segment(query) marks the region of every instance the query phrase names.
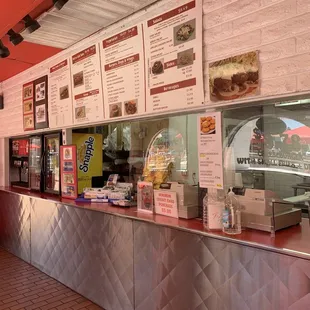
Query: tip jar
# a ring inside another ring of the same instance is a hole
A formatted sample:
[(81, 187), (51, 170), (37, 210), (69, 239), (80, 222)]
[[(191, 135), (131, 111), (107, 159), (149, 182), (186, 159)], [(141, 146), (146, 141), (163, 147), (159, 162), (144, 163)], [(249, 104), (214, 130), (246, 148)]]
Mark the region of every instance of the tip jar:
[(222, 216), (223, 222), (223, 231), (224, 233), (232, 235), (241, 234), (242, 230), (241, 229), (241, 211), (239, 202), (231, 187), (226, 197), (225, 202), (225, 206), (223, 212), (223, 218)]

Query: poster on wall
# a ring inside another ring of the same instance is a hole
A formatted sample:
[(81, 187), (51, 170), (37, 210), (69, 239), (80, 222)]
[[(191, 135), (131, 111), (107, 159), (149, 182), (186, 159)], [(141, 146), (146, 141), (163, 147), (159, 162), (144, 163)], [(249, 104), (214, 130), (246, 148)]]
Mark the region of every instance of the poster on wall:
[(59, 128), (64, 126), (68, 126), (72, 125), (73, 121), (72, 116), (72, 95), (70, 77), (70, 68), (69, 61), (70, 60), (66, 59), (62, 61), (49, 68), (49, 96), (50, 100), (49, 109), (49, 122), (50, 128)]
[(258, 52), (256, 51), (251, 52), (223, 59), (209, 64), (209, 77), (210, 97), (211, 101), (232, 100), (240, 99), (246, 97), (258, 95), (259, 91), (259, 65)]
[(35, 125), (35, 129), (49, 128), (48, 118), (48, 76), (46, 75), (42, 77), (41, 77), (34, 81), (34, 105)]
[(34, 86), (33, 82), (30, 82), (23, 85), (22, 95), (23, 105), (23, 123), (24, 131), (34, 130), (34, 100), (33, 95), (34, 97), (34, 91), (33, 93)]
[(75, 54), (71, 58), (71, 75), (73, 98), (73, 114), (74, 124), (78, 124), (99, 121), (104, 119), (104, 108), (102, 90), (99, 49), (97, 44), (95, 44)]
[(142, 25), (136, 25), (112, 36), (102, 41), (101, 48), (102, 73), (103, 77), (103, 87), (106, 91), (104, 92), (105, 114), (107, 118), (127, 117), (133, 115), (145, 113), (145, 76)]
[(202, 106), (204, 101), (203, 79), (202, 56), (202, 0), (187, 1), (178, 1), (183, 4), (173, 9), (151, 19), (147, 20), (144, 24), (147, 86), (146, 85), (147, 97), (147, 112), (160, 112)]
[(77, 150), (76, 145), (64, 145), (60, 147), (61, 169), (61, 194), (63, 198), (76, 199), (78, 195), (78, 191), (77, 168)]
[(223, 189), (223, 165), (222, 142), (221, 112), (215, 112), (207, 114), (198, 115), (197, 127), (198, 147), (199, 181), (199, 186), (202, 188), (212, 188)]

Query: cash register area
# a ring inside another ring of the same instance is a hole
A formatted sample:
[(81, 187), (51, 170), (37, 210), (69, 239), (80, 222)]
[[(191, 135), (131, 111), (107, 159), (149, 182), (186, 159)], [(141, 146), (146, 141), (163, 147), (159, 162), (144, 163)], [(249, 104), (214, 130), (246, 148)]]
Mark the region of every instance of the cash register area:
[[(155, 304), (160, 308), (161, 295), (158, 290), (171, 291), (168, 296), (179, 296), (197, 285), (200, 296), (212, 291), (212, 309), (220, 309), (222, 300), (213, 296), (224, 296), (241, 309), (246, 297), (250, 294), (254, 304), (256, 295), (262, 306), (270, 288), (270, 301), (275, 307), (269, 309), (286, 309), (292, 298), (304, 305), (309, 305), (308, 293), (302, 294), (303, 288), (308, 282), (306, 275), (309, 269), (310, 245), (309, 209), (310, 193), (310, 121), (305, 112), (306, 107), (301, 103), (294, 105), (282, 105), (254, 106), (223, 111), (222, 116), (222, 136), (224, 167), (224, 190), (219, 194), (199, 186), (198, 142), (198, 114), (188, 114), (84, 128), (73, 129), (72, 136), (77, 148), (77, 164), (85, 162), (85, 147), (82, 142), (91, 136), (94, 141), (92, 164), (88, 163), (89, 177), (79, 178), (79, 199), (59, 198), (56, 194), (60, 189), (57, 161), (52, 162), (49, 174), (48, 187), (52, 192), (41, 193), (18, 187), (25, 179), (35, 180), (27, 166), (11, 159), (11, 187), (1, 188), (1, 200), (17, 205), (20, 222), (31, 227), (30, 236), (22, 230), (15, 232), (16, 241), (11, 249), (21, 257), (102, 306), (107, 306), (97, 290), (90, 291), (96, 280), (91, 284), (90, 277), (100, 277), (94, 270), (87, 270), (87, 265), (101, 266), (101, 275), (110, 273), (109, 284), (104, 283), (105, 289), (122, 282), (124, 286), (120, 291), (116, 290), (121, 308), (135, 301), (142, 309)], [(155, 214), (153, 209), (156, 197), (156, 190), (169, 194), (176, 193), (177, 214)], [(93, 262), (87, 251), (97, 257), (104, 236), (110, 236), (103, 246), (107, 254), (102, 265), (96, 258)], [(81, 270), (77, 279), (67, 282), (65, 275), (69, 275), (70, 264), (77, 264)], [(193, 309), (197, 299), (184, 301), (181, 297), (175, 309)], [(22, 244), (28, 238), (37, 246), (31, 250), (31, 256)], [(176, 283), (184, 279), (187, 284), (170, 287), (169, 277)], [(68, 249), (67, 240), (73, 235), (75, 247)], [(228, 205), (229, 214), (225, 221), (222, 212)], [(11, 212), (1, 207), (2, 219)], [(221, 204), (213, 197), (221, 197)], [(66, 271), (63, 276), (60, 271), (63, 267)], [(58, 146), (53, 146), (54, 152), (58, 151)]]

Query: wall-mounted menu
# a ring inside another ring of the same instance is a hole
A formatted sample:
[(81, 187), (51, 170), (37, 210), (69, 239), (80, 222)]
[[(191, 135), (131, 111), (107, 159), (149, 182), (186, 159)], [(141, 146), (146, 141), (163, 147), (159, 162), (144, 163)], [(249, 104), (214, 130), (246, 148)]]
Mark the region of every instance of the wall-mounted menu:
[(75, 54), (71, 58), (71, 74), (73, 98), (73, 113), (74, 123), (76, 124), (99, 121), (104, 119), (102, 88), (100, 64), (100, 59), (98, 45), (95, 44)]
[(197, 129), (198, 145), (199, 178), (199, 186), (203, 188), (214, 188), (223, 189), (223, 168), (222, 135), (221, 116), (221, 112), (213, 112), (213, 113), (202, 115), (198, 115)]
[(202, 0), (186, 1), (182, 1), (183, 5), (150, 19), (144, 23), (146, 63), (147, 85), (147, 112), (157, 112), (202, 106), (204, 100), (203, 85), (202, 54)]
[(34, 81), (34, 103), (35, 125), (35, 129), (49, 128), (48, 127), (49, 123), (48, 122), (48, 92), (47, 94), (48, 88), (48, 76), (46, 75), (42, 77), (41, 77)]
[(50, 100), (49, 109), (49, 124), (51, 128), (57, 128), (72, 125), (72, 95), (70, 79), (70, 69), (69, 60), (65, 59), (51, 67), (49, 71), (49, 96)]
[(104, 40), (101, 45), (102, 51), (101, 53), (102, 61), (104, 95), (105, 109), (105, 114), (107, 118), (112, 118), (145, 113), (145, 77), (143, 40), (142, 29), (142, 25), (136, 25)]
[(23, 85), (22, 95), (23, 105), (23, 123), (24, 131), (34, 130), (34, 102), (33, 93), (34, 83), (30, 82)]

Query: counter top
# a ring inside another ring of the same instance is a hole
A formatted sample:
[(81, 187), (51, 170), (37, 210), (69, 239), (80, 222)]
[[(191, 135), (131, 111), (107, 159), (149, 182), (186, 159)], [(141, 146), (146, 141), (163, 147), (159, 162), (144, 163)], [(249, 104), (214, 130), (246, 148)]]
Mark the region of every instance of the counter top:
[(244, 230), (241, 235), (227, 235), (220, 231), (211, 232), (204, 229), (201, 219), (193, 219), (189, 220), (183, 219), (177, 219), (160, 215), (137, 212), (137, 208), (128, 208), (114, 207), (107, 203), (83, 203), (68, 199), (62, 199), (53, 195), (43, 194), (15, 188), (7, 187), (0, 187), (0, 190), (41, 199), (48, 200), (77, 208), (81, 208), (105, 213), (140, 221), (149, 222), (154, 224), (173, 228), (189, 232), (227, 241), (280, 253), (303, 258), (310, 259), (310, 230), (309, 219), (303, 219), (301, 224), (277, 232), (273, 239), (270, 233), (249, 229)]

